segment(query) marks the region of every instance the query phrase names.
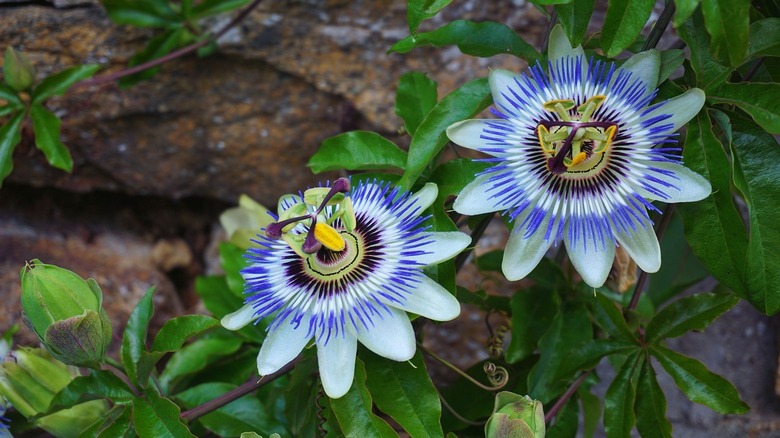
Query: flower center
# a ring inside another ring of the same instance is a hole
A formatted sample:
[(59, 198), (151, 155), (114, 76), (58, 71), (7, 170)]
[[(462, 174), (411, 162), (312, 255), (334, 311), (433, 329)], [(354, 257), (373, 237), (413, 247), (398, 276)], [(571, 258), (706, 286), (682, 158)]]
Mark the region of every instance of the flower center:
[(364, 253), (362, 240), (357, 234), (346, 231), (340, 231), (340, 235), (343, 239), (345, 243), (344, 248), (339, 251), (335, 251), (323, 246), (312, 257), (308, 257), (305, 261), (305, 269), (311, 276), (325, 280), (329, 280), (347, 275), (353, 268), (359, 264), (363, 257)]
[(559, 116), (559, 120), (552, 121), (544, 120), (540, 121), (537, 127), (537, 134), (540, 145), (547, 157), (547, 167), (550, 172), (557, 175), (568, 173), (586, 173), (598, 167), (604, 161), (604, 156), (617, 132), (617, 124), (609, 122), (590, 121), (591, 117), (606, 98), (603, 94), (590, 97), (584, 104), (576, 108), (576, 114), (572, 116), (571, 112), (575, 107), (575, 102), (570, 99), (551, 100), (543, 104), (543, 108), (547, 111), (555, 113)]

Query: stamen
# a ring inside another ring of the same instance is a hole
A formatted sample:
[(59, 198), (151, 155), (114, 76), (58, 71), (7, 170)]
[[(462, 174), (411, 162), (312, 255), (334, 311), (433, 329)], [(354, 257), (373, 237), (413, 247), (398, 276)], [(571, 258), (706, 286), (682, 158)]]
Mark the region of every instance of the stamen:
[(323, 245), (316, 237), (315, 230), (317, 225), (315, 217), (312, 224), (307, 234), (304, 242), (302, 246), (302, 251), (307, 254), (313, 254), (317, 252)]
[(289, 225), (300, 221), (305, 220), (310, 218), (310, 216), (301, 216), (293, 218), (287, 219), (279, 222), (275, 222), (270, 224), (266, 227), (266, 237), (273, 239), (280, 239), (283, 233), (283, 229)]
[(314, 232), (315, 238), (325, 246), (329, 250), (338, 252), (344, 250), (346, 243), (344, 239), (338, 231), (329, 225), (321, 222), (314, 225)]

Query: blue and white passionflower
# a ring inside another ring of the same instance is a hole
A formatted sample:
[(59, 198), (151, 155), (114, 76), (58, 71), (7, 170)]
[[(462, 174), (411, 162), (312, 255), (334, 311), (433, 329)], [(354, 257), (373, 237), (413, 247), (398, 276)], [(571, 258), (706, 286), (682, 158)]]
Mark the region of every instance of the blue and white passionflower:
[(454, 143), (489, 154), (494, 164), (463, 189), (454, 203), (456, 212), (470, 215), (504, 211), (514, 223), (501, 267), (509, 280), (518, 280), (529, 274), (552, 245), (563, 241), (573, 265), (587, 284), (600, 288), (608, 276), (617, 245), (622, 246), (642, 270), (655, 273), (660, 267), (660, 248), (647, 210), (657, 210), (650, 201), (672, 203), (702, 200), (712, 192), (707, 180), (682, 165), (674, 133), (700, 111), (705, 99), (702, 90), (692, 89), (675, 98), (653, 104), (659, 77), (660, 59), (657, 51), (651, 50), (634, 55), (622, 65), (586, 59), (582, 47), (573, 48), (558, 25), (551, 34), (549, 50), (549, 75), (538, 65), (530, 68), (527, 74), (519, 75), (501, 70), (492, 71), (489, 80), (498, 119), (465, 121), (450, 126), (446, 133)]
[(257, 359), (259, 375), (274, 373), (295, 358), (311, 340), (316, 344), (320, 375), (325, 392), (332, 398), (339, 398), (348, 391), (353, 379), (358, 340), (376, 354), (398, 361), (411, 360), (416, 350), (415, 337), (407, 312), (442, 321), (454, 319), (460, 312), (459, 302), (445, 289), (425, 275), (422, 268), (452, 258), (470, 244), (470, 237), (460, 232), (433, 232), (428, 230), (423, 212), (436, 199), (438, 188), (431, 183), (415, 194), (401, 192), (385, 183), (359, 183), (351, 189), (349, 180), (342, 178), (334, 182), (333, 186), (309, 189), (301, 195), (284, 197), (280, 200), (278, 220), (268, 226), (256, 242), (261, 247), (248, 250), (247, 257), (252, 264), (241, 272), (246, 282), (246, 305), (238, 311), (223, 318), (222, 324), (233, 331), (257, 319), (275, 315)]

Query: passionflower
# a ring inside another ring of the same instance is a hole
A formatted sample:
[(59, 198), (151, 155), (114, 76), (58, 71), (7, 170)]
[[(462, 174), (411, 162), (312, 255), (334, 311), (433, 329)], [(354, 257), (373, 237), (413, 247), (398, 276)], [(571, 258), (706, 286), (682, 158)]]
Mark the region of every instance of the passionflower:
[(342, 397), (349, 389), (353, 379), (358, 340), (376, 354), (397, 361), (406, 361), (412, 358), (416, 349), (415, 337), (407, 312), (440, 321), (452, 320), (460, 313), (459, 303), (447, 290), (423, 274), (423, 267), (449, 259), (464, 249), (471, 239), (461, 232), (432, 232), (425, 224), (427, 216), (422, 213), (436, 199), (438, 189), (433, 183), (414, 194), (400, 191), (386, 183), (362, 182), (352, 188), (349, 179), (340, 178), (330, 187), (312, 188), (300, 195), (287, 195), (280, 200), (278, 220), (267, 226), (255, 242), (259, 247), (249, 249), (246, 256), (251, 264), (241, 272), (247, 284), (245, 307), (221, 319), (224, 327), (235, 330), (253, 321), (269, 316), (273, 318), (257, 359), (258, 373), (263, 376), (275, 372), (295, 358), (311, 340), (316, 345), (319, 370), (324, 391), (331, 398)]
[(467, 120), (450, 126), (446, 132), (453, 143), (486, 153), (493, 165), (479, 175), (462, 190), (454, 204), (454, 209), (461, 214), (471, 215), (502, 211), (513, 223), (502, 264), (503, 273), (511, 280), (521, 279), (531, 272), (551, 246), (563, 242), (572, 264), (589, 286), (600, 287), (608, 276), (617, 245), (622, 246), (642, 270), (655, 273), (660, 267), (660, 248), (647, 210), (657, 210), (652, 201), (675, 203), (701, 200), (711, 194), (711, 186), (706, 179), (683, 166), (675, 132), (699, 112), (704, 102), (704, 92), (695, 88), (666, 101), (653, 103), (659, 78), (660, 58), (656, 50), (637, 53), (619, 67), (612, 63), (586, 58), (581, 47), (573, 48), (561, 28), (556, 26), (550, 36), (548, 73), (537, 63), (524, 76), (501, 70), (492, 71), (489, 78), (497, 119)]

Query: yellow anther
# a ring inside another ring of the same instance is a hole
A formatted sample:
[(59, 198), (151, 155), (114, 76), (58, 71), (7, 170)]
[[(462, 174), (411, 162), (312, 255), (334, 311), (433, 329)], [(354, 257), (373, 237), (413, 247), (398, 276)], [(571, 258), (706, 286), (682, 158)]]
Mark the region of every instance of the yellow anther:
[(587, 155), (584, 151), (575, 155), (569, 164), (568, 165), (565, 161), (564, 164), (568, 167), (572, 167), (577, 165), (583, 162), (587, 159)]
[(575, 105), (574, 101), (570, 99), (559, 99), (553, 100), (548, 101), (543, 104), (543, 108), (548, 111), (553, 112), (557, 111), (560, 108), (567, 111), (572, 109)]
[(601, 95), (596, 95), (591, 97), (584, 103), (577, 108), (577, 112), (581, 114), (580, 121), (583, 122), (587, 122), (598, 107), (603, 103), (607, 96)]
[(594, 149), (594, 153), (603, 153), (607, 149), (608, 149), (617, 131), (617, 125), (613, 125), (607, 128), (605, 132), (606, 140), (602, 142)]
[(329, 225), (321, 222), (317, 222), (314, 229), (314, 237), (327, 248), (333, 251), (342, 251), (345, 249), (346, 243), (344, 239), (338, 231)]
[(550, 153), (550, 154), (554, 153), (554, 148), (552, 144), (547, 142), (547, 138), (550, 134), (547, 128), (543, 125), (539, 125), (537, 129), (537, 133), (539, 142), (542, 148), (545, 153)]

